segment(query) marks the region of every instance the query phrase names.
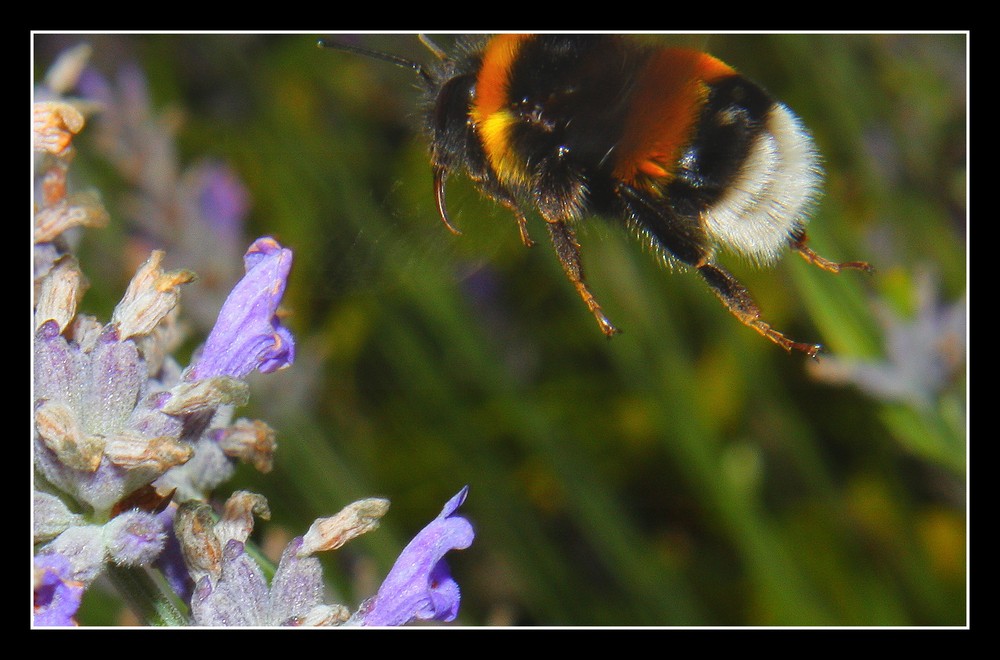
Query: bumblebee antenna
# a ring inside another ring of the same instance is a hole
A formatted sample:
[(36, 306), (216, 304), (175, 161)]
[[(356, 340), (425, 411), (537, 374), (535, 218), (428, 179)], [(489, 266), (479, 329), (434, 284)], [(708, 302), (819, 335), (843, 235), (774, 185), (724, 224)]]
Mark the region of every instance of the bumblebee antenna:
[(447, 53), (432, 41), (428, 35), (419, 33), (418, 38), (424, 46), (428, 48), (437, 58), (444, 61), (448, 59)]
[[(392, 54), (320, 38), (317, 42), (317, 47), (352, 53), (388, 62), (411, 70), (428, 82), (433, 82), (430, 75), (420, 63)], [(436, 54), (444, 52), (431, 43), (427, 47)], [(421, 42), (427, 43), (421, 35)]]

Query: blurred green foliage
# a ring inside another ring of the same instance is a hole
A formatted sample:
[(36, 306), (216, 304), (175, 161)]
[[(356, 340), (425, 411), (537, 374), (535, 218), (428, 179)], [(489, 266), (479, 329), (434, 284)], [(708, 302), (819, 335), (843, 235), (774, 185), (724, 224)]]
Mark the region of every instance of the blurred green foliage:
[[(266, 527), (298, 535), (315, 519), (363, 496), (387, 496), (394, 505), (381, 528), (330, 557), (327, 575), (351, 607), (370, 594), (406, 541), (465, 483), (472, 489), (463, 510), (478, 530), (473, 548), (449, 558), (463, 591), (461, 623), (472, 625), (855, 626), (964, 625), (967, 620), (965, 356), (925, 405), (892, 400), (857, 385), (830, 382), (802, 355), (788, 355), (734, 320), (694, 274), (665, 270), (623, 230), (595, 219), (579, 231), (589, 284), (623, 334), (606, 341), (564, 276), (536, 215), (528, 219), (539, 246), (524, 250), (511, 217), (457, 177), (448, 185), (449, 207), (462, 236), (448, 234), (436, 214), (413, 73), (381, 62), (315, 47), (316, 35), (35, 35), (39, 74), (61, 49), (87, 39), (94, 47), (93, 65), (108, 75), (133, 58), (147, 74), (156, 110), (181, 112), (178, 140), (181, 163), (210, 155), (228, 161), (249, 188), (254, 206), (246, 238), (271, 233), (296, 253), (286, 304), (301, 349), (296, 366), (257, 381), (251, 411), (280, 432), (276, 469), (266, 476), (241, 470), (238, 484), (267, 496), (274, 515)], [(966, 292), (966, 35), (659, 35), (659, 42), (696, 45), (732, 64), (790, 106), (813, 132), (825, 161), (827, 190), (810, 226), (813, 247), (831, 259), (871, 261), (878, 273), (831, 275), (790, 257), (773, 270), (757, 271), (731, 257), (721, 259), (752, 291), (771, 324), (800, 341), (820, 341), (831, 359), (882, 360), (889, 352), (880, 307), (914, 320), (919, 274), (931, 272), (946, 306)], [(116, 181), (88, 148), (85, 128), (76, 174), (97, 183), (112, 211), (112, 228), (84, 234), (81, 261), (93, 285), (83, 309), (107, 314), (131, 273), (110, 273), (130, 235), (116, 205)], [(432, 58), (413, 35), (364, 35), (356, 42), (422, 61)]]

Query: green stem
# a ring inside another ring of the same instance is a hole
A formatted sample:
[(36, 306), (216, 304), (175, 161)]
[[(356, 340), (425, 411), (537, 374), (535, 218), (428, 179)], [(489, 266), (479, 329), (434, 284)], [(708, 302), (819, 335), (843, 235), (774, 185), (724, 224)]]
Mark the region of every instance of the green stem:
[(130, 608), (146, 625), (161, 626), (182, 626), (189, 625), (189, 619), (184, 613), (187, 609), (164, 581), (157, 581), (147, 569), (122, 567), (108, 564), (108, 578)]

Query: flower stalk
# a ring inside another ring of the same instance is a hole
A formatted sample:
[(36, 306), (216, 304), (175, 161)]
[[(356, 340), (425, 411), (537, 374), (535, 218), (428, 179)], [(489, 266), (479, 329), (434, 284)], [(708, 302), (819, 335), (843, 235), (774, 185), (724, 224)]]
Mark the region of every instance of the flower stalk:
[(107, 576), (117, 592), (133, 612), (146, 626), (185, 626), (188, 622), (187, 608), (180, 600), (176, 593), (164, 582), (155, 580), (150, 572), (141, 568), (119, 566), (112, 564), (107, 567)]

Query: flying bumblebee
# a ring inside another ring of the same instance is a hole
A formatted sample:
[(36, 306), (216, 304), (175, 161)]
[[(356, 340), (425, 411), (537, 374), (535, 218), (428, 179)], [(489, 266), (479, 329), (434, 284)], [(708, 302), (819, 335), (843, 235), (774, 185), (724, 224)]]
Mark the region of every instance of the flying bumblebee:
[(543, 219), (565, 273), (607, 337), (618, 333), (587, 285), (573, 225), (590, 215), (621, 222), (649, 243), (666, 261), (695, 269), (735, 317), (789, 352), (795, 349), (815, 358), (821, 346), (791, 340), (764, 321), (747, 288), (716, 262), (717, 248), (724, 247), (760, 265), (773, 265), (788, 247), (817, 267), (836, 273), (844, 269), (873, 270), (867, 262), (831, 262), (808, 248), (805, 226), (819, 192), (822, 174), (813, 140), (793, 112), (721, 60), (695, 49), (649, 46), (627, 36), (606, 34), (500, 34), (492, 37), (463, 37), (452, 56), (421, 35), (437, 60), (428, 66), (390, 54), (321, 39), (319, 46), (362, 54), (413, 69), (426, 91), (425, 129), (429, 140), (434, 193), (441, 220), (452, 233), (460, 234), (449, 219), (445, 198), (446, 181), (453, 173), (464, 172), (485, 195), (512, 211), (524, 245), (534, 245), (528, 233), (526, 211), (533, 207)]

